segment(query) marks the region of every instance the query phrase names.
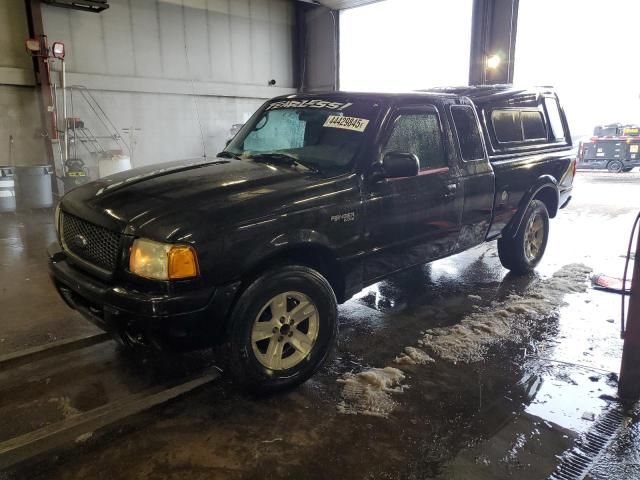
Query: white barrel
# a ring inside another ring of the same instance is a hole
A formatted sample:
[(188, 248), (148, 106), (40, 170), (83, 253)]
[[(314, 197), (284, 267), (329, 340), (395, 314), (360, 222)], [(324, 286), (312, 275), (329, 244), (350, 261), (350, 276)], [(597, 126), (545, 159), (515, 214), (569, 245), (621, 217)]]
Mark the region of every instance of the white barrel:
[(16, 209), (15, 186), (14, 171), (13, 167), (5, 166), (0, 166), (0, 212), (12, 212)]
[(119, 155), (110, 155), (99, 158), (98, 163), (98, 173), (100, 178), (110, 175), (129, 170), (131, 169), (131, 160), (129, 156), (125, 155)]

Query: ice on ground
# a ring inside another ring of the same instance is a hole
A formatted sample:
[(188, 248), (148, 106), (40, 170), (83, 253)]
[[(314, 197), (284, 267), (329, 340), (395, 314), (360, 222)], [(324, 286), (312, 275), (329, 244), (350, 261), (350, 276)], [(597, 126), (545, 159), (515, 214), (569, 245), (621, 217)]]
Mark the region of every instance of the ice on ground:
[(77, 415), (81, 413), (78, 409), (73, 406), (69, 397), (67, 396), (63, 396), (59, 397), (50, 397), (47, 402), (56, 404), (64, 418), (68, 418)]
[[(525, 320), (548, 316), (562, 304), (565, 294), (587, 291), (586, 281), (591, 269), (581, 264), (571, 264), (560, 269), (551, 278), (538, 281), (523, 295), (511, 295), (501, 302), (495, 302), (487, 307), (482, 307), (464, 318), (459, 324), (449, 327), (433, 328), (420, 333), (424, 336), (417, 342), (436, 356), (451, 362), (473, 362), (482, 360), (491, 345), (507, 340), (517, 341), (529, 333), (530, 323)], [(347, 374), (337, 381), (343, 384), (342, 401), (337, 408), (341, 413), (360, 414), (387, 417), (395, 408), (397, 404), (392, 395), (403, 391), (407, 387), (402, 385), (405, 375), (401, 370), (388, 366), (384, 368), (373, 368), (357, 374)], [(413, 347), (405, 347), (404, 351), (393, 362), (399, 366), (428, 364), (435, 361), (428, 353), (421, 349)]]
[(404, 388), (401, 384), (405, 377), (404, 373), (397, 368), (386, 367), (384, 368), (374, 368), (355, 374), (347, 374), (337, 381), (343, 384), (343, 389), (342, 393), (343, 401), (337, 408), (341, 413), (360, 414), (386, 417), (395, 408), (396, 404), (392, 397), (392, 393), (401, 393)]
[(419, 344), (439, 358), (452, 362), (474, 362), (482, 360), (491, 345), (507, 340), (516, 341), (528, 333), (527, 319), (547, 316), (563, 303), (563, 299), (566, 294), (586, 291), (587, 287), (586, 281), (591, 269), (581, 264), (571, 264), (563, 267), (550, 278), (538, 281), (529, 291), (522, 295), (510, 295), (504, 301), (496, 302), (487, 307), (481, 308), (464, 318), (460, 323), (450, 327), (435, 328), (426, 331)]
[(395, 358), (394, 363), (401, 366), (405, 365), (423, 365), (428, 363), (435, 362), (435, 360), (422, 350), (414, 347), (405, 347), (404, 352), (399, 356)]

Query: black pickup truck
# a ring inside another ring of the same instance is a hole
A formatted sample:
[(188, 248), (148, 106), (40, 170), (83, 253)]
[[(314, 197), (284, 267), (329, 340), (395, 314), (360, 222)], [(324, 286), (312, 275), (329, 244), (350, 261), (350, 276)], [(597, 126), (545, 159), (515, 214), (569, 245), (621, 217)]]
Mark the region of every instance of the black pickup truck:
[(439, 259), (497, 238), (501, 263), (515, 273), (527, 273), (538, 264), (546, 248), (550, 218), (569, 202), (576, 168), (567, 121), (553, 90), (497, 86), (442, 89), (405, 94), (333, 93), (279, 97), (265, 103), (216, 157), (155, 165), (108, 177), (76, 188), (63, 197), (55, 213), (59, 240), (49, 247), (50, 269), (56, 287), (67, 304), (129, 345), (181, 348), (221, 345), (232, 373), (241, 384), (253, 390), (274, 390), (303, 382), (320, 367), (333, 346), (337, 330), (337, 306), (365, 287), (399, 270)]

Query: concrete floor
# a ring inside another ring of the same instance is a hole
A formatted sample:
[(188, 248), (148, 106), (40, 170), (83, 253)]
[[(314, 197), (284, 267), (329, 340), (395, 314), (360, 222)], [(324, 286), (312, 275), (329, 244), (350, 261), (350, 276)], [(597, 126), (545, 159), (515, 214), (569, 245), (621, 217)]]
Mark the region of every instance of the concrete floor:
[[(523, 304), (538, 297), (569, 264), (582, 263), (597, 273), (621, 276), (628, 237), (640, 200), (640, 174), (579, 173), (573, 202), (552, 221), (549, 247), (537, 273), (528, 278), (512, 278), (500, 265), (494, 243), (426, 266), (412, 269), (366, 289), (340, 308), (341, 328), (336, 357), (312, 380), (288, 394), (258, 399), (239, 394), (228, 381), (222, 381), (101, 433), (81, 438), (74, 446), (5, 473), (0, 478), (192, 479), (229, 478), (461, 479), (546, 478), (557, 465), (558, 458), (613, 400), (620, 355), (619, 295), (592, 290), (582, 280), (574, 281), (577, 292), (551, 295), (555, 304), (545, 310), (513, 315), (519, 335), (509, 335), (481, 350), (481, 358), (469, 363), (448, 361), (424, 347), (436, 360), (432, 363), (400, 366), (393, 362), (407, 347), (419, 347), (426, 330), (441, 326), (447, 333), (479, 312), (488, 319), (516, 302)], [(172, 384), (207, 361), (206, 354), (176, 357), (160, 362), (128, 357), (109, 342), (85, 350), (0, 373), (0, 441), (138, 392), (148, 386)], [(0, 215), (0, 355), (32, 346), (96, 331), (58, 299), (47, 278), (44, 248), (53, 236), (50, 212)], [(370, 402), (384, 402), (386, 416), (368, 416), (342, 382), (367, 368), (400, 367), (406, 378), (394, 388), (376, 391)], [(632, 422), (594, 467), (591, 477), (603, 480), (616, 467), (617, 478), (638, 478), (638, 425)]]

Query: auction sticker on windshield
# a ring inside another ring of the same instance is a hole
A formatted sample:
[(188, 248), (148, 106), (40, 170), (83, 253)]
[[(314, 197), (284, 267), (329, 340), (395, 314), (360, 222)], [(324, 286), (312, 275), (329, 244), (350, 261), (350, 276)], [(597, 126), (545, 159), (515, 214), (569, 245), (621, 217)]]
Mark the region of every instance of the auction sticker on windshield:
[(363, 132), (369, 123), (368, 119), (359, 118), (353, 117), (349, 117), (337, 115), (328, 116), (323, 126), (325, 127), (345, 129), (354, 131)]

